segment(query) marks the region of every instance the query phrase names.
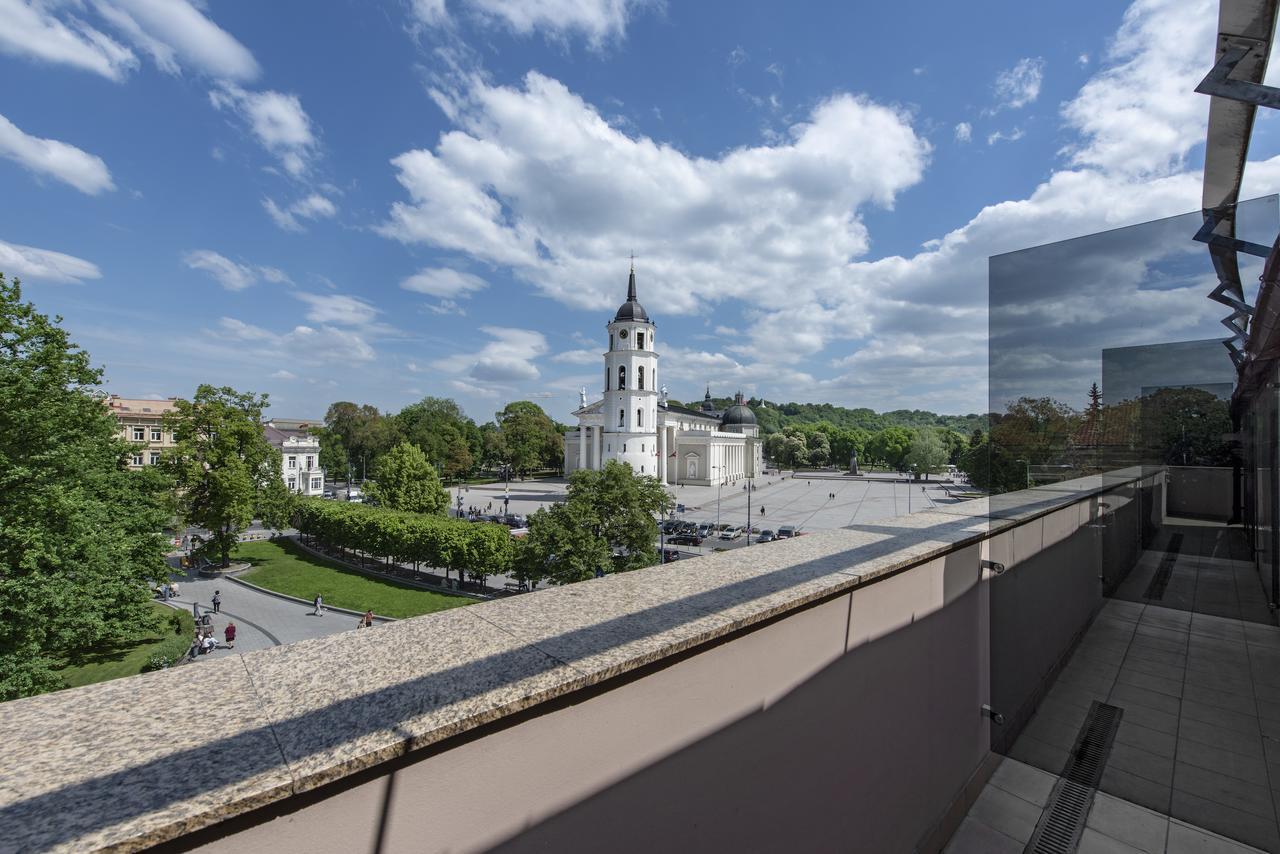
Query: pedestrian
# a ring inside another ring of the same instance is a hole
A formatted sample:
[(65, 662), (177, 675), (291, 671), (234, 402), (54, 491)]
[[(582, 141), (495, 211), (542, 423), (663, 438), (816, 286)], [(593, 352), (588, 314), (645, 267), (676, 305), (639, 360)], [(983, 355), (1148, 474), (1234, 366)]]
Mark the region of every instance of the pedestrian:
[(361, 619), (360, 628), (371, 628), (373, 625), (373, 613), (371, 609), (366, 611)]
[(179, 588), (177, 582), (170, 582), (169, 586), (170, 596), (172, 598), (177, 598), (179, 595)]
[(216, 590), (212, 598), (213, 611), (215, 614), (220, 613), (220, 608), (221, 602), (220, 591)]
[(761, 504), (760, 510), (760, 514), (761, 516), (765, 515), (765, 507)]
[(224, 630), (225, 641), (228, 648), (234, 648), (234, 644), (236, 637), (237, 629), (234, 623), (229, 621)]
[(321, 595), (317, 594), (314, 598), (314, 609), (312, 613), (313, 616), (322, 616), (323, 612), (322, 608), (323, 602)]

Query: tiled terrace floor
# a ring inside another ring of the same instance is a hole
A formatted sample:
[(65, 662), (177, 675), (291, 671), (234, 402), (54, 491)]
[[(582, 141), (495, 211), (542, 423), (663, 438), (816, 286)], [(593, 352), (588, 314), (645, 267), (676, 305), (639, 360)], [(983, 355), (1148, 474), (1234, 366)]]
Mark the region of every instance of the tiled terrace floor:
[[(1020, 854), (1031, 837), (1057, 780), (1055, 775), (1006, 757), (996, 771), (945, 850), (945, 854)], [(1082, 854), (1242, 854), (1259, 850), (1099, 791), (1094, 797), (1077, 851)]]
[[(1175, 532), (1184, 535), (1160, 602), (1148, 595), (1145, 601), (1108, 600), (1011, 750), (1010, 757), (1053, 774), (1061, 771), (1094, 699), (1124, 708), (1123, 716), (1099, 788), (1114, 799), (1100, 796), (1093, 809), (1121, 809), (1121, 801), (1153, 810), (1167, 826), (1166, 850), (1201, 850), (1175, 847), (1191, 825), (1273, 852), (1280, 852), (1280, 637), (1252, 564), (1240, 558), (1236, 531), (1211, 526), (1171, 526), (1164, 529), (1118, 592), (1139, 600), (1153, 592), (1149, 582)], [(1131, 850), (1123, 847), (1101, 848), (1095, 839), (1093, 850)], [(1126, 843), (1141, 850), (1166, 851)]]

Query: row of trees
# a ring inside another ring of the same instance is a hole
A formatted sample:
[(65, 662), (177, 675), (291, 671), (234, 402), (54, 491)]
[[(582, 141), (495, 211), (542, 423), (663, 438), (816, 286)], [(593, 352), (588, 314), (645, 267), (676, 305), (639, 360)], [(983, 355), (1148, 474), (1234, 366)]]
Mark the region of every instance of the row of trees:
[(482, 583), (486, 575), (510, 572), (515, 546), (507, 527), (486, 523), (473, 523), (436, 514), (409, 512), (382, 506), (371, 506), (309, 498), (298, 500), (292, 521), (301, 533), (334, 548), (361, 552), (391, 561), (410, 562), (444, 569), (447, 574), (456, 571), (460, 579), (465, 574)]
[(766, 455), (777, 465), (786, 468), (833, 465), (846, 466), (854, 452), (862, 465), (881, 464), (900, 471), (913, 470), (925, 474), (941, 472), (948, 463), (955, 464), (968, 448), (970, 440), (955, 430), (940, 427), (913, 429), (902, 427), (887, 427), (873, 433), (859, 428), (846, 428), (824, 422), (789, 426), (766, 437), (765, 444)]
[(314, 430), (321, 441), (321, 467), (336, 477), (352, 476), (361, 480), (374, 470), (380, 457), (405, 441), (418, 448), (445, 479), (454, 480), (471, 476), (482, 468), (493, 469), (507, 467), (518, 476), (562, 466), (563, 429), (536, 404), (529, 401), (514, 401), (495, 414), (494, 421), (478, 426), (452, 399), (428, 397), (393, 414), (380, 412), (376, 407), (343, 401), (332, 404), (326, 414), (324, 427)]
[[(428, 512), (412, 512), (390, 506), (370, 506), (312, 499), (298, 501), (292, 523), (304, 534), (334, 548), (359, 551), (390, 561), (423, 564), (468, 576), (483, 583), (484, 576), (509, 573), (533, 585), (543, 581), (562, 585), (613, 572), (633, 570), (658, 562), (655, 544), (658, 534), (655, 517), (668, 510), (669, 496), (655, 478), (637, 475), (627, 466), (610, 461), (602, 471), (577, 471), (571, 476), (566, 500), (531, 514), (526, 538), (515, 541), (504, 526), (446, 518), (442, 508)], [(406, 443), (380, 460), (379, 478), (398, 456), (412, 457), (422, 452)], [(377, 489), (384, 495), (390, 495), (380, 483)]]

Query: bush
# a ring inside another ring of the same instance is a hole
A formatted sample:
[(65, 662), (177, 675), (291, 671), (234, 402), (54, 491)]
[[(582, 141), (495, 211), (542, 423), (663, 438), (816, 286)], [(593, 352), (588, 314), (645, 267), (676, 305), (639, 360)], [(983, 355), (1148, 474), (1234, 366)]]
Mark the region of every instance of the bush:
[(194, 621), (192, 615), (184, 611), (174, 611), (165, 617), (165, 626), (170, 633), (163, 643), (151, 654), (145, 669), (147, 671), (164, 669), (172, 665), (188, 653), (194, 633)]

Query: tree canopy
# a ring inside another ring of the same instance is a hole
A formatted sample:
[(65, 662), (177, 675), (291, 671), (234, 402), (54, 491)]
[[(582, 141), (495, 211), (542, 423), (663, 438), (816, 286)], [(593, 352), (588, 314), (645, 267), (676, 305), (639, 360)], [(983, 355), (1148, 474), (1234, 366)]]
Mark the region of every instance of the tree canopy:
[(282, 527), (287, 524), (292, 498), (282, 479), (281, 453), (270, 445), (262, 429), (262, 410), (267, 406), (268, 396), (237, 392), (231, 388), (201, 384), (192, 401), (176, 400), (176, 411), (166, 415), (166, 424), (173, 432), (175, 446), (165, 451), (160, 464), (173, 479), (177, 489), (179, 514), (184, 523), (207, 529), (211, 535), (197, 546), (194, 553), (228, 566), (240, 533), (258, 516), (271, 526)]
[(530, 581), (545, 579), (560, 584), (583, 580), (601, 572), (632, 570), (656, 563), (658, 559), (655, 543), (658, 535), (655, 517), (669, 507), (670, 497), (654, 477), (635, 474), (628, 465), (609, 460), (603, 470), (577, 470), (571, 476), (566, 500), (561, 504), (539, 510), (529, 517), (529, 533), (520, 548), (516, 566), (521, 577)]
[(120, 437), (119, 427), (97, 390), (102, 374), (59, 324), (23, 301), (20, 283), (0, 275), (0, 702), (63, 686), (54, 669), (65, 654), (105, 641), (125, 638), (151, 626), (149, 582), (165, 577), (163, 528), (169, 519), (166, 501), (168, 483), (154, 466), (129, 472), (124, 461), (133, 448)]
[(375, 479), (368, 485), (367, 493), (377, 503), (390, 509), (441, 515), (446, 511), (450, 498), (441, 485), (436, 469), (419, 447), (408, 442), (402, 442), (378, 458)]

